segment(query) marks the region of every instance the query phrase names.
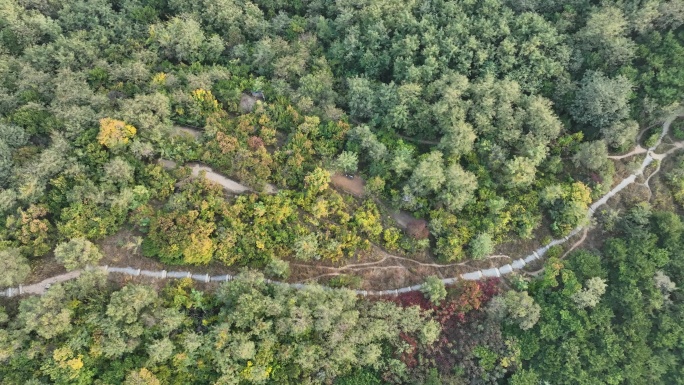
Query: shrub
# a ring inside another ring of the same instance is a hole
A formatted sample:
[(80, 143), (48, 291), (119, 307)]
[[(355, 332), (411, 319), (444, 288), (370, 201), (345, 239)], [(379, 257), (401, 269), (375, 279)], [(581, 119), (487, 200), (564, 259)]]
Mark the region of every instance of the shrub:
[(364, 369), (360, 370), (356, 370), (350, 374), (346, 376), (337, 378), (334, 383), (336, 385), (380, 385), (383, 383), (376, 374)]
[(675, 138), (679, 140), (684, 140), (684, 120), (680, 119), (678, 119), (673, 122), (671, 126), (672, 128), (672, 133)]
[(545, 257), (550, 258), (557, 258), (561, 256), (563, 252), (563, 250), (562, 246), (558, 245), (554, 245), (548, 249), (545, 255)]
[(103, 256), (96, 245), (84, 238), (74, 238), (67, 242), (61, 243), (54, 249), (55, 258), (69, 271), (78, 269), (90, 265), (96, 265)]
[(266, 273), (271, 276), (281, 278), (287, 278), (290, 273), (289, 263), (286, 261), (280, 259), (274, 258), (268, 264), (266, 268)]
[(295, 242), (294, 246), (295, 254), (295, 258), (299, 260), (305, 261), (316, 260), (320, 259), (320, 255), (318, 250), (319, 246), (318, 239), (315, 233), (310, 233), (299, 237)]
[(494, 244), (491, 237), (488, 233), (482, 233), (477, 236), (471, 240), (470, 245), (470, 253), (472, 258), (478, 260), (483, 258), (487, 256), (493, 252), (494, 248)]
[(327, 286), (334, 288), (344, 288), (357, 289), (361, 287), (362, 281), (361, 277), (350, 275), (345, 274), (341, 274), (333, 277), (327, 282)]
[(0, 251), (0, 268), (2, 272), (0, 275), (0, 287), (8, 287), (16, 285), (24, 281), (30, 272), (30, 268), (26, 259), (20, 253), (19, 249), (8, 249)]
[(427, 226), (427, 221), (423, 220), (413, 220), (408, 223), (407, 228), (407, 233), (414, 238), (420, 240), (429, 238), (429, 230)]
[(396, 249), (397, 247), (397, 243), (399, 240), (401, 236), (401, 234), (399, 230), (395, 228), (389, 228), (384, 230), (383, 234), (383, 238), (385, 242), (385, 246), (389, 249)]
[(644, 145), (646, 148), (650, 148), (654, 146), (657, 142), (658, 139), (660, 135), (659, 131), (649, 136), (644, 143)]
[(433, 304), (437, 304), (446, 298), (447, 292), (444, 284), (438, 277), (434, 276), (426, 277), (426, 280), (421, 289), (421, 291)]

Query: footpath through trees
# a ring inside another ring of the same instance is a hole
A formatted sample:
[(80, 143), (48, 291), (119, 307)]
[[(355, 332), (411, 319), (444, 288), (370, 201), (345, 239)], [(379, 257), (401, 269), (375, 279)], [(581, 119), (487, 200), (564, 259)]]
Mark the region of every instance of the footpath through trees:
[[(598, 208), (606, 204), (608, 200), (636, 181), (637, 176), (641, 176), (646, 168), (655, 160), (661, 162), (676, 151), (684, 147), (684, 141), (674, 142), (670, 150), (659, 154), (655, 153), (656, 148), (660, 145), (668, 133), (671, 123), (677, 118), (684, 115), (684, 109), (679, 109), (665, 119), (660, 136), (654, 145), (643, 151), (639, 144), (634, 150), (622, 157), (613, 157), (617, 159), (634, 154), (646, 152), (646, 156), (639, 168), (589, 207), (587, 214), (591, 218)], [(526, 257), (498, 267), (465, 273), (457, 277), (445, 278), (440, 281), (448, 285), (453, 284), (459, 279), (468, 280), (478, 280), (486, 278), (499, 277), (524, 268), (528, 264), (543, 257), (551, 247), (563, 244), (585, 229), (585, 225), (576, 228), (564, 238), (553, 240), (546, 245), (532, 252)], [(208, 274), (193, 274), (189, 272), (165, 271), (152, 271), (137, 269), (130, 267), (120, 267), (100, 266), (96, 268), (109, 273), (125, 274), (131, 276), (143, 276), (161, 279), (172, 278), (189, 278), (202, 282), (219, 282), (232, 280), (234, 276), (228, 275), (212, 276)], [(11, 297), (24, 294), (42, 294), (53, 284), (66, 281), (78, 277), (81, 271), (78, 270), (52, 277), (35, 284), (10, 288), (0, 292), (0, 296)], [(389, 289), (378, 291), (354, 290), (357, 294), (365, 296), (385, 296), (420, 290), (424, 284), (394, 289)], [(267, 283), (286, 285), (299, 289), (303, 289), (311, 285), (300, 283), (290, 283), (275, 281), (266, 279)], [(648, 182), (660, 169), (660, 162), (657, 168), (643, 183), (648, 189)], [(394, 258), (421, 264), (420, 262), (389, 254), (386, 257)], [(429, 264), (444, 267), (449, 265)], [(572, 246), (578, 248), (580, 242)], [(334, 269), (343, 270), (345, 266)], [(489, 257), (506, 257), (502, 255)], [(371, 265), (380, 261), (363, 265)]]

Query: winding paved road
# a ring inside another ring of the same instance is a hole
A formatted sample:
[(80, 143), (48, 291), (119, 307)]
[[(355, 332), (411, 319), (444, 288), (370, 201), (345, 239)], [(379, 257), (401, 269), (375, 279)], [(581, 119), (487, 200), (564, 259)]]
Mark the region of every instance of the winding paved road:
[[(590, 206), (587, 214), (590, 218), (600, 206), (605, 205), (610, 198), (614, 196), (636, 180), (637, 176), (642, 175), (647, 166), (655, 160), (661, 161), (668, 156), (680, 149), (684, 148), (684, 141), (674, 143), (672, 148), (661, 154), (654, 153), (655, 149), (659, 146), (666, 135), (673, 120), (680, 116), (684, 115), (684, 109), (679, 109), (668, 117), (664, 122), (662, 131), (655, 145), (646, 150), (647, 154), (640, 167), (635, 173), (622, 180), (618, 185)], [(575, 229), (566, 237), (553, 240), (545, 246), (533, 251), (526, 257), (496, 268), (475, 271), (462, 274), (458, 277), (441, 279), (446, 284), (454, 284), (458, 279), (471, 280), (476, 280), (493, 277), (499, 277), (521, 269), (527, 264), (543, 257), (550, 247), (565, 243), (573, 236), (584, 230), (584, 225)], [(235, 277), (230, 275), (212, 276), (208, 274), (192, 274), (188, 272), (149, 271), (126, 267), (118, 267), (100, 266), (96, 268), (111, 273), (126, 274), (132, 276), (144, 276), (162, 279), (169, 278), (190, 278), (203, 282), (218, 282), (231, 280)], [(49, 278), (36, 284), (5, 289), (0, 295), (10, 297), (22, 294), (43, 294), (50, 285), (76, 278), (80, 275), (81, 271), (75, 271)], [(357, 294), (365, 296), (385, 296), (420, 290), (423, 285), (413, 285), (415, 286), (379, 291), (354, 290)], [(288, 283), (266, 280), (268, 283), (286, 285), (299, 289), (303, 289), (310, 285), (299, 283)], [(659, 167), (649, 177), (658, 172)], [(579, 241), (573, 247), (579, 246)], [(636, 152), (640, 151), (638, 146)]]

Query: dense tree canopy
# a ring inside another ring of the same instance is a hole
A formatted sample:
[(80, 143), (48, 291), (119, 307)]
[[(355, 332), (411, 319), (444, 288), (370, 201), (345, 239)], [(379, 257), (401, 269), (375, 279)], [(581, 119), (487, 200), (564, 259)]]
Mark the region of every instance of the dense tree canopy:
[(673, 280), (681, 276), (683, 242), (681, 217), (669, 212), (651, 212), (650, 208), (642, 206), (628, 212), (613, 237), (608, 239), (600, 252), (579, 251), (572, 254), (567, 261), (552, 260), (547, 263), (544, 277), (531, 283), (529, 292), (541, 307), (541, 316), (536, 326), (524, 333), (510, 331), (519, 338), (523, 358), (531, 370), (542, 380), (563, 384), (586, 384), (637, 383), (649, 381), (655, 383), (681, 383), (681, 341), (684, 331), (677, 321), (682, 313), (682, 300), (674, 291)]
[[(369, 286), (350, 270), (335, 271), (336, 264), (406, 258), (423, 262), (397, 266), (397, 283), (432, 274), (435, 263), (451, 262), (452, 271), (493, 263), (497, 254), (545, 244), (589, 223), (587, 209), (640, 162), (608, 155), (656, 144), (658, 125), (684, 100), (684, 7), (681, 0), (618, 1), (462, 0), (399, 1), (169, 0), (0, 0), (0, 288), (35, 282), (62, 268), (72, 270), (112, 260), (105, 250), (119, 247), (125, 234), (134, 240), (126, 258), (148, 257), (163, 265), (201, 265), (208, 269), (260, 268), (271, 278), (299, 280), (303, 270), (323, 268), (331, 286)], [(0, 309), (0, 378), (9, 383), (146, 384), (350, 384), (403, 383), (407, 384), (682, 383), (681, 340), (682, 224), (673, 204), (684, 205), (684, 173), (681, 159), (671, 163), (649, 165), (648, 194), (664, 213), (642, 205), (597, 214), (607, 239), (597, 248), (550, 261), (537, 279), (512, 278), (500, 293), (493, 282), (465, 282), (446, 288), (435, 275), (420, 291), (377, 301), (360, 300), (349, 292), (312, 288), (301, 292), (269, 284), (253, 270), (211, 293), (175, 281), (161, 292), (144, 285), (111, 286), (94, 272)], [(684, 138), (684, 128), (674, 123), (665, 145)], [(610, 205), (631, 205), (641, 198), (635, 195)]]
[[(682, 98), (679, 55), (682, 38), (681, 8), (676, 1), (653, 1), (638, 7), (630, 3), (597, 6), (583, 1), (565, 9), (556, 3), (488, 1), (471, 3), (454, 1), (357, 3), (215, 2), (124, 2), (26, 4), (12, 0), (3, 6), (0, 71), (0, 182), (5, 190), (2, 212), (13, 216), (18, 210), (44, 221), (47, 229), (17, 236), (21, 223), (12, 219), (8, 238), (27, 255), (42, 255), (47, 251), (31, 245), (36, 239), (99, 238), (112, 233), (124, 223), (129, 212), (153, 200), (165, 200), (182, 174), (172, 175), (150, 164), (159, 157), (177, 162), (204, 161), (260, 192), (270, 183), (286, 189), (302, 189), (305, 176), (319, 167), (365, 176), (372, 197), (425, 218), (459, 216), (457, 231), (433, 231), (432, 253), (444, 260), (455, 259), (477, 234), (489, 233), (494, 245), (517, 236), (531, 237), (546, 214), (539, 195), (548, 185), (581, 182), (600, 195), (612, 181), (612, 171), (599, 144), (576, 146), (580, 140), (603, 140), (610, 150), (627, 150), (635, 141), (639, 127)], [(205, 263), (221, 250), (199, 232), (195, 239), (180, 241), (193, 263)], [(325, 195), (302, 209), (324, 218), (334, 205)], [(197, 141), (174, 133), (173, 123), (204, 128)], [(567, 157), (578, 159), (584, 169), (577, 170)], [(225, 228), (207, 223), (208, 234)], [(300, 230), (288, 235), (291, 240), (302, 235)], [(495, 213), (486, 202), (498, 202)]]
[[(266, 285), (262, 276), (250, 272), (223, 286), (213, 295), (195, 290), (188, 281), (180, 281), (167, 287), (161, 295), (149, 286), (129, 285), (112, 292), (106, 285), (102, 276), (91, 272), (72, 282), (53, 286), (43, 297), (33, 297), (22, 302), (15, 320), (0, 333), (0, 358), (3, 362), (0, 373), (6, 381), (15, 382), (23, 378), (43, 379), (58, 383), (103, 381), (109, 383), (149, 383), (155, 379), (161, 383), (233, 383), (237, 380), (243, 383), (258, 384), (273, 382), (293, 384), (302, 380), (308, 383), (323, 383), (361, 367), (380, 373), (405, 376), (406, 364), (384, 352), (402, 350), (402, 338), (413, 337), (423, 346), (430, 346), (436, 339), (441, 327), (417, 306), (402, 308), (390, 302), (361, 302), (352, 292), (341, 290), (329, 291), (313, 287), (304, 291)], [(52, 348), (33, 352), (27, 350), (31, 344), (51, 344)], [(0, 318), (0, 325), (8, 321)]]

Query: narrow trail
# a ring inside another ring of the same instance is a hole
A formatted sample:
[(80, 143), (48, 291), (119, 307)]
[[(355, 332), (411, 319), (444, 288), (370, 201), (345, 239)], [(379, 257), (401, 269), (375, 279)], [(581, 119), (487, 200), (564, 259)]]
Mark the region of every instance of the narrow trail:
[(675, 142), (670, 144), (674, 147), (670, 149), (664, 153), (660, 154), (653, 154), (652, 156), (654, 160), (658, 160), (657, 168), (650, 174), (644, 182), (643, 185), (647, 188), (649, 201), (653, 194), (652, 190), (649, 184), (651, 178), (657, 174), (661, 169), (663, 159), (678, 150), (684, 148), (684, 142)]
[[(206, 179), (221, 186), (225, 189), (233, 193), (240, 194), (251, 191), (253, 191), (253, 189), (214, 171), (211, 167), (194, 162), (190, 162), (184, 165), (191, 169), (191, 176), (197, 178), (203, 171)], [(177, 165), (175, 161), (160, 158), (157, 162), (164, 168), (168, 170), (177, 168)], [(265, 184), (265, 192), (269, 194), (273, 194), (277, 193), (277, 188), (271, 184)]]
[(587, 237), (589, 229), (589, 227), (585, 227), (582, 234), (582, 237), (574, 244), (562, 255), (560, 259), (563, 259), (567, 256), (573, 251), (583, 244)]
[(217, 184), (221, 185), (225, 189), (229, 190), (236, 193), (243, 193), (251, 190), (250, 188), (215, 172), (209, 167), (198, 164), (186, 164), (186, 166), (191, 168), (193, 177), (197, 177), (203, 172), (205, 172), (205, 178), (210, 181)]
[[(564, 254), (563, 258), (582, 244), (586, 239), (589, 228), (584, 225), (575, 229), (567, 236), (561, 239), (552, 240), (549, 244), (534, 251), (526, 257), (501, 266), (462, 274), (458, 277), (441, 279), (446, 284), (454, 284), (458, 279), (471, 280), (476, 280), (493, 277), (499, 277), (524, 268), (528, 264), (543, 257), (550, 247), (565, 243), (572, 237), (583, 231), (582, 237)], [(672, 143), (672, 148), (663, 153), (658, 154), (653, 151), (661, 144), (666, 135), (673, 120), (684, 114), (684, 109), (679, 109), (668, 117), (663, 123), (663, 129), (656, 143), (650, 148), (646, 150), (647, 154), (638, 170), (626, 178), (601, 198), (592, 204), (587, 213), (587, 217), (592, 217), (597, 209), (606, 204), (608, 200), (634, 182), (654, 160), (661, 161), (676, 151), (684, 147), (684, 141)], [(186, 272), (149, 271), (127, 267), (117, 267), (101, 266), (97, 268), (109, 274), (114, 273), (163, 279), (170, 278), (189, 278), (203, 282), (214, 282), (229, 281), (233, 279), (232, 275), (212, 276), (205, 274), (194, 274)], [(337, 275), (342, 271), (357, 268), (371, 268), (376, 269), (405, 268), (400, 262), (400, 266), (373, 266), (390, 259), (416, 264), (423, 266), (439, 268), (453, 266), (465, 266), (467, 262), (445, 265), (425, 263), (385, 253), (384, 257), (378, 261), (366, 263), (353, 264), (341, 267), (317, 267), (337, 270), (322, 276)], [(52, 277), (35, 284), (10, 288), (0, 292), (0, 296), (12, 297), (23, 294), (42, 294), (50, 285), (76, 278), (80, 275), (81, 271), (73, 271), (68, 273)], [(422, 284), (408, 287), (378, 291), (354, 290), (357, 294), (367, 296), (388, 296), (422, 289)], [(289, 283), (267, 280), (265, 282), (282, 285), (286, 285), (298, 289), (304, 289), (310, 285), (299, 283)], [(504, 258), (512, 259), (504, 255), (493, 255), (489, 259)], [(646, 182), (660, 170), (659, 166), (649, 177)], [(539, 273), (541, 270), (528, 274)]]
[[(448, 264), (428, 263), (422, 262), (412, 259), (391, 254), (377, 247), (375, 251), (384, 254), (382, 258), (376, 261), (345, 265), (341, 266), (324, 266), (301, 263), (290, 263), (291, 266), (304, 267), (314, 269), (320, 269), (340, 271), (349, 270), (359, 270), (359, 268), (371, 268), (376, 267), (389, 259), (399, 260), (418, 265), (422, 267), (432, 267), (439, 268), (459, 266), (467, 266), (468, 262), (464, 262)], [(482, 260), (493, 259), (499, 259), (506, 258), (510, 259), (510, 257), (506, 255), (493, 255), (485, 258)]]
[(648, 199), (650, 200), (653, 194), (652, 190), (649, 184), (651, 178), (659, 172), (661, 168), (662, 162), (658, 161), (657, 167), (646, 179), (643, 184), (646, 188), (648, 192)]
[[(582, 233), (582, 237), (567, 250), (559, 259), (561, 260), (565, 259), (568, 255), (584, 243), (587, 237), (588, 233), (590, 229), (589, 227), (585, 227)], [(529, 272), (525, 272), (526, 275), (535, 276), (535, 277), (540, 273), (544, 271), (544, 270), (543, 266), (542, 268), (535, 271)]]
[(48, 278), (36, 284), (30, 285), (23, 287), (23, 294), (41, 294), (45, 292), (51, 285), (59, 283), (79, 277), (82, 271), (77, 270), (71, 272)]
[(639, 144), (637, 144), (637, 145), (633, 150), (626, 154), (620, 155), (608, 156), (609, 160), (610, 159), (618, 160), (630, 157), (635, 155), (642, 154), (648, 152), (648, 150), (644, 148)]
[[(228, 191), (238, 194), (253, 191), (251, 188), (214, 171), (212, 168), (198, 163), (191, 162), (184, 165), (192, 169), (192, 177), (198, 177), (203, 170), (206, 179), (218, 184)], [(200, 138), (203, 131), (196, 127), (174, 125), (172, 136), (188, 136), (196, 140)], [(157, 162), (167, 169), (173, 169), (178, 166), (174, 161), (160, 158)], [(271, 184), (266, 184), (265, 189), (265, 193), (272, 194), (278, 193), (276, 187)]]
[(388, 259), (387, 255), (381, 259), (377, 261), (369, 262), (354, 264), (350, 264), (338, 267), (332, 266), (326, 266), (314, 265), (299, 263), (290, 263), (291, 266), (294, 266), (310, 268), (328, 269), (331, 270), (342, 270), (353, 269), (359, 267), (372, 267), (376, 265), (380, 264), (384, 262)]
[(396, 222), (400, 227), (405, 229), (407, 228), (409, 223), (416, 220), (418, 220), (411, 215), (411, 214), (402, 210), (391, 210), (390, 215)]

